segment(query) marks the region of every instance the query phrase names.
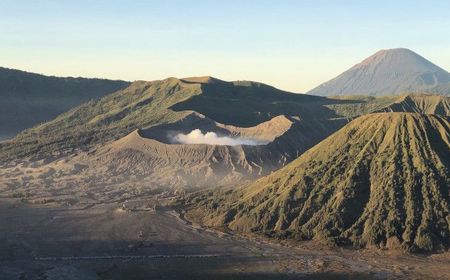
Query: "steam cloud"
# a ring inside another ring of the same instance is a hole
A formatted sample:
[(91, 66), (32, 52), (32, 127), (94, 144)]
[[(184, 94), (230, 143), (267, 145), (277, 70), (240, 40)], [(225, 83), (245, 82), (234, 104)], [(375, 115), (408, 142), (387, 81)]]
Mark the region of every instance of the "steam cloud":
[(235, 138), (224, 136), (219, 136), (213, 132), (207, 132), (203, 134), (200, 129), (196, 129), (187, 134), (180, 133), (173, 138), (174, 142), (182, 144), (198, 144), (221, 145), (233, 146), (238, 145), (263, 145), (268, 143), (266, 142), (258, 141), (250, 139), (242, 138), (238, 138), (240, 137)]

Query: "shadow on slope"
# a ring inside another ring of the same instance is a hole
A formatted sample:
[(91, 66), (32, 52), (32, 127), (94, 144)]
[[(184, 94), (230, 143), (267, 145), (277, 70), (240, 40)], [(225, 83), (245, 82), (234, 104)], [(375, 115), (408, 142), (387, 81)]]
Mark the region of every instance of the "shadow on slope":
[(321, 97), (302, 94), (296, 94), (280, 90), (264, 84), (246, 81), (230, 82), (218, 81), (210, 83), (202, 83), (201, 86), (203, 94), (192, 97), (185, 101), (175, 104), (170, 108), (176, 111), (192, 110), (200, 113), (214, 120), (222, 123), (245, 127), (254, 126), (260, 123), (267, 121), (276, 116), (282, 115), (289, 116), (297, 116), (303, 119), (328, 119), (342, 117), (326, 105), (339, 104), (350, 104), (361, 103), (361, 101), (355, 100), (337, 100)]

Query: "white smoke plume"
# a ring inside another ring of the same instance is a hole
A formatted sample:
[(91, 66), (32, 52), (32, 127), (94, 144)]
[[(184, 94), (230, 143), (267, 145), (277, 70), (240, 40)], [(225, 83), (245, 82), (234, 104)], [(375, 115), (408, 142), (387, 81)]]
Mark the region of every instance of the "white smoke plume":
[(229, 146), (242, 145), (264, 145), (268, 143), (266, 142), (258, 141), (250, 139), (242, 138), (235, 138), (224, 136), (219, 136), (213, 132), (207, 132), (203, 134), (200, 129), (196, 129), (189, 132), (191, 133), (185, 134), (180, 133), (173, 137), (174, 142), (182, 144), (197, 144), (220, 145), (225, 145)]

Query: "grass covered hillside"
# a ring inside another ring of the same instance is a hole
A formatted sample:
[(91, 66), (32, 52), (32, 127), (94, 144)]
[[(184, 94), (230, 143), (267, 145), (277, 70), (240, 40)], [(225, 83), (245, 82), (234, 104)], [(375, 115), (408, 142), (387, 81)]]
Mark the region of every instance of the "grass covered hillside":
[(0, 155), (6, 158), (32, 155), (38, 157), (47, 157), (54, 151), (63, 151), (89, 147), (96, 144), (118, 139), (136, 129), (161, 123), (173, 122), (183, 117), (186, 113), (178, 113), (167, 109), (175, 103), (201, 93), (200, 84), (185, 84), (174, 78), (161, 81), (149, 82), (140, 81), (135, 82), (125, 89), (106, 96), (102, 99), (90, 101), (71, 110), (46, 123), (25, 131), (9, 142), (0, 144)]
[(374, 246), (424, 251), (448, 248), (450, 219), (449, 205), (450, 167), (450, 119), (444, 116), (403, 113), (376, 113), (357, 118), (280, 170), (242, 188), (235, 190), (220, 190), (201, 194), (191, 200), (190, 217), (200, 218), (202, 223), (212, 226), (225, 226), (236, 231), (263, 233), (280, 238), (311, 239), (334, 245), (351, 245), (357, 247)]
[[(45, 158), (53, 154), (67, 153), (77, 149), (87, 149), (95, 145), (117, 140), (135, 130), (178, 121), (192, 112), (198, 112), (215, 121), (240, 127), (248, 127), (257, 125), (282, 114), (298, 121), (298, 129), (293, 130), (293, 138), (282, 141), (293, 141), (297, 139), (305, 143), (303, 150), (309, 148), (340, 128), (352, 118), (388, 107), (398, 100), (398, 97), (374, 97), (358, 96), (331, 98), (291, 93), (261, 83), (246, 81), (225, 82), (211, 77), (196, 77), (183, 79), (171, 78), (151, 82), (143, 81), (134, 82), (127, 88), (80, 105), (58, 116), (52, 120), (24, 131), (10, 141), (0, 143), (0, 160), (6, 161), (19, 157)], [(294, 158), (299, 155), (295, 152), (288, 158)]]
[(322, 139), (342, 126), (346, 121), (339, 125), (329, 125), (329, 119), (345, 119), (367, 111), (358, 109), (338, 111), (331, 107), (340, 104), (351, 106), (360, 106), (374, 101), (337, 99), (289, 93), (264, 84), (252, 82), (226, 82), (208, 77), (182, 79), (170, 78), (153, 82), (138, 81), (133, 83), (127, 88), (99, 99), (90, 101), (64, 113), (52, 120), (27, 130), (20, 134), (11, 141), (0, 144), (0, 159), (7, 160), (17, 157), (32, 156), (39, 158), (46, 157), (53, 153), (59, 153), (80, 148), (87, 148), (121, 138), (136, 129), (150, 127), (158, 124), (171, 123), (181, 119), (194, 110), (220, 123), (246, 127), (261, 123), (279, 115), (285, 115), (303, 121), (312, 123), (323, 132), (317, 139)]
[(124, 88), (128, 86), (129, 82), (100, 79), (72, 78), (70, 77), (66, 78), (47, 76), (10, 69), (0, 67), (0, 139), (13, 136), (22, 130), (52, 119), (62, 113), (89, 100), (99, 98), (108, 94)]

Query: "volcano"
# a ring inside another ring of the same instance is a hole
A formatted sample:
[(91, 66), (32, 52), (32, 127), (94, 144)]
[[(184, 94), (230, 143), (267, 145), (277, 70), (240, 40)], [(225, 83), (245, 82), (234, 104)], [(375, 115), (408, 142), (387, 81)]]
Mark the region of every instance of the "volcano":
[(322, 84), (308, 92), (307, 94), (327, 96), (352, 95), (364, 95), (381, 96), (408, 93), (432, 93), (446, 95), (450, 94), (450, 73), (434, 64), (416, 53), (408, 49), (399, 48), (382, 50), (369, 57), (333, 79)]
[(273, 236), (301, 239), (313, 239), (334, 245), (352, 245), (358, 247), (372, 246), (430, 251), (439, 248), (448, 248), (450, 217), (449, 207), (450, 165), (450, 120), (448, 116), (426, 115), (411, 113), (374, 113), (357, 118), (280, 170), (238, 190), (219, 190), (196, 198), (191, 216), (196, 213), (196, 209), (202, 209), (201, 221), (210, 226), (225, 226), (235, 231), (264, 233)]

